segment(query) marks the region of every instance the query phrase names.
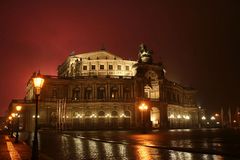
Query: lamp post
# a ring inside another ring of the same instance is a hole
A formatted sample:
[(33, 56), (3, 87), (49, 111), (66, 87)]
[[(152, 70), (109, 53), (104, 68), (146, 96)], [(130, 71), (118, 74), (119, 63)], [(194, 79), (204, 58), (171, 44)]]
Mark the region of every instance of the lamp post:
[(11, 113), (12, 121), (12, 127), (11, 138), (15, 137), (13, 136), (14, 128), (14, 119), (16, 116), (16, 114), (15, 113)]
[(35, 91), (36, 102), (36, 106), (35, 121), (35, 125), (34, 136), (32, 148), (32, 158), (30, 159), (34, 160), (38, 160), (38, 117), (37, 119), (38, 113), (38, 104), (40, 92), (42, 87), (44, 83), (44, 80), (41, 75), (39, 71), (33, 78), (32, 78)]
[(10, 136), (12, 137), (13, 135), (12, 136), (13, 132), (13, 124), (12, 120), (13, 120), (12, 116), (9, 116), (8, 118), (10, 122), (9, 123), (9, 128), (11, 128), (11, 130), (9, 129)]
[(15, 143), (18, 143), (19, 135), (19, 124), (20, 114), (19, 114), (22, 108), (22, 106), (18, 105), (17, 107), (16, 105), (17, 115), (16, 113), (17, 119), (17, 123), (16, 126), (17, 124), (16, 128), (17, 126), (16, 131)]
[(202, 127), (200, 122), (200, 118), (201, 114), (200, 115), (201, 110), (201, 106), (198, 106), (198, 128), (201, 128)]
[(142, 103), (139, 107), (139, 108), (141, 112), (141, 122), (144, 129), (145, 127), (144, 114), (145, 111), (147, 111), (148, 107), (145, 103)]

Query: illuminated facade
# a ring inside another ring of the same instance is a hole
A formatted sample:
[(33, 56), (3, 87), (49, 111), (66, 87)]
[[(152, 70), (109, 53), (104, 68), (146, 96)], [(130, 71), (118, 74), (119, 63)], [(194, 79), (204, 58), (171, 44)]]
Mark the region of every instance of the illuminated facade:
[[(58, 68), (58, 76), (52, 76), (44, 75), (45, 83), (41, 92), (40, 103), (39, 122), (41, 127), (47, 127), (58, 128), (64, 124), (64, 129), (129, 129), (142, 127), (147, 128), (186, 128), (198, 126), (198, 109), (196, 106), (196, 90), (184, 87), (165, 78), (166, 71), (161, 63), (154, 63), (151, 54), (143, 44), (140, 48), (138, 61), (125, 60), (115, 55), (103, 50), (95, 52), (71, 55)], [(24, 100), (12, 100), (9, 110), (18, 104), (23, 105), (22, 119), (23, 125), (26, 130), (32, 130), (33, 124), (35, 104), (34, 89), (30, 80), (26, 89), (26, 95)], [(147, 106), (146, 110), (142, 110), (138, 107), (143, 104)], [(60, 113), (59, 106), (63, 107), (64, 114)]]

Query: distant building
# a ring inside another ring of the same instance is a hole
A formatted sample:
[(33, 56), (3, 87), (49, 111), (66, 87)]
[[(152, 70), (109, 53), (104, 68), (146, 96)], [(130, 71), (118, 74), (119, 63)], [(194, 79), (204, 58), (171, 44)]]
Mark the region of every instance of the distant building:
[[(181, 85), (166, 79), (165, 74), (166, 72), (162, 63), (153, 63), (152, 54), (143, 44), (140, 48), (138, 61), (125, 60), (120, 57), (108, 52), (104, 50), (80, 54), (70, 55), (58, 68), (58, 76), (51, 76), (45, 75), (45, 83), (41, 92), (40, 101), (39, 123), (40, 127), (72, 129), (131, 129), (144, 127), (147, 128), (186, 128), (198, 126), (198, 109), (196, 103), (196, 90), (184, 87)], [(25, 130), (32, 130), (34, 126), (35, 111), (34, 90), (31, 79), (30, 79), (27, 85), (25, 98), (22, 100), (12, 100), (9, 109), (10, 113), (17, 104), (23, 105), (21, 121)], [(143, 104), (148, 107), (146, 111), (139, 110), (139, 106)]]

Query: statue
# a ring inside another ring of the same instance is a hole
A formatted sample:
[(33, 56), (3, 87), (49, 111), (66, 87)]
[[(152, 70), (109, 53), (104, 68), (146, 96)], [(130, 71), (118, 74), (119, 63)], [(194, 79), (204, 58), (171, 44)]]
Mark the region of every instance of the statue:
[(142, 63), (140, 62), (147, 63), (152, 63), (152, 51), (147, 49), (147, 47), (143, 44), (140, 45), (139, 54), (139, 62)]
[(80, 76), (80, 62), (77, 58), (75, 61), (75, 66), (74, 73), (75, 71), (75, 76)]

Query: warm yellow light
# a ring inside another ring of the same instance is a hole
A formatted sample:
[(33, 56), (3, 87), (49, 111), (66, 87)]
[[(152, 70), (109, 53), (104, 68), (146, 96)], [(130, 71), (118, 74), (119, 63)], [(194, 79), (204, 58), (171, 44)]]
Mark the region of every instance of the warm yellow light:
[(8, 119), (11, 120), (12, 120), (12, 116), (9, 116)]
[(215, 116), (218, 117), (219, 115), (220, 114), (216, 113)]
[(112, 116), (110, 114), (106, 114), (105, 117), (107, 118)]
[(16, 115), (17, 114), (13, 113), (10, 115), (14, 118)]
[(191, 119), (190, 118), (190, 116), (186, 115), (185, 118), (187, 120)]
[(181, 117), (181, 115), (177, 115), (177, 118), (180, 119)]
[(19, 113), (20, 110), (21, 112), (22, 106), (18, 105), (17, 107), (16, 105), (16, 109)]
[(203, 115), (201, 119), (203, 120), (206, 120), (206, 117), (204, 116)]
[(212, 115), (211, 120), (215, 120), (215, 117), (213, 116)]
[(142, 103), (139, 107), (140, 110), (147, 110), (148, 108), (148, 106), (146, 104)]
[(40, 94), (40, 90), (42, 87), (44, 83), (44, 79), (43, 79), (41, 74), (40, 73), (39, 71), (32, 79), (33, 79), (33, 84), (36, 90), (36, 94)]
[(121, 113), (120, 118), (125, 117), (126, 117), (123, 113), (122, 115)]
[(168, 117), (171, 118), (172, 118), (172, 119), (176, 117), (172, 114)]
[(34, 79), (33, 77), (34, 87), (37, 88), (42, 88), (42, 87), (44, 83), (44, 79), (40, 77), (35, 77)]
[(233, 123), (236, 123), (238, 121), (234, 120), (233, 119)]

